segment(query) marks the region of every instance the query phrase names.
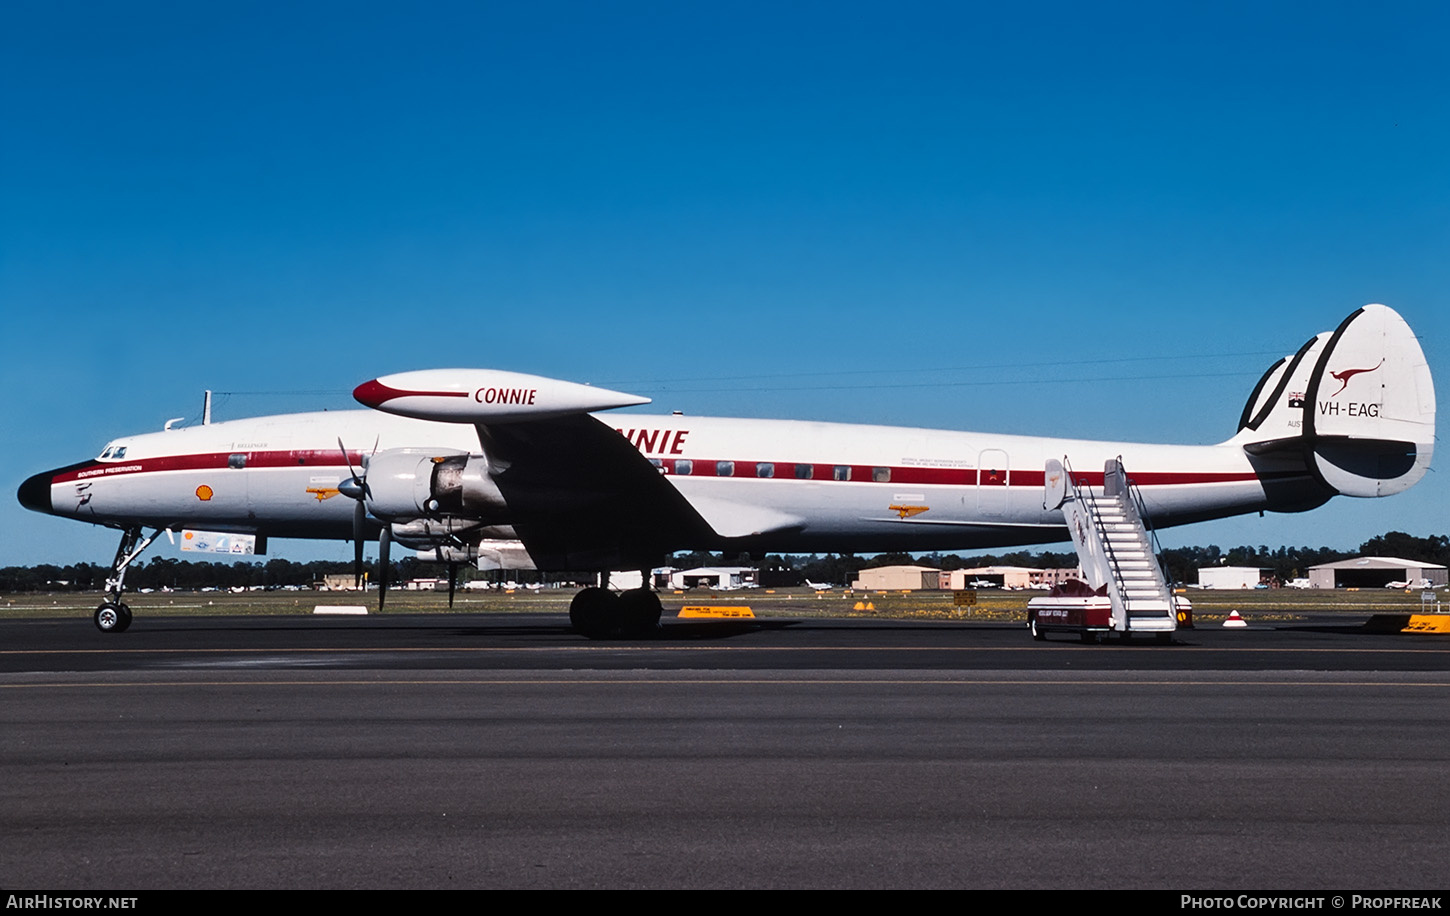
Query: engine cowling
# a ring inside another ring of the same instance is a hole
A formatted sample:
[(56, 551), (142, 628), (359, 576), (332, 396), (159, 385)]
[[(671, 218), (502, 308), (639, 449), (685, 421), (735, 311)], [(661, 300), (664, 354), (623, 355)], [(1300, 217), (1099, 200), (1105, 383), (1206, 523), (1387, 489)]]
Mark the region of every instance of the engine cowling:
[(501, 523), (506, 518), (507, 504), (492, 478), (486, 457), (456, 450), (428, 450), (405, 448), (381, 451), (370, 458), (367, 468), (367, 509), (377, 519), (393, 522), (454, 517), (469, 520), (470, 526)]

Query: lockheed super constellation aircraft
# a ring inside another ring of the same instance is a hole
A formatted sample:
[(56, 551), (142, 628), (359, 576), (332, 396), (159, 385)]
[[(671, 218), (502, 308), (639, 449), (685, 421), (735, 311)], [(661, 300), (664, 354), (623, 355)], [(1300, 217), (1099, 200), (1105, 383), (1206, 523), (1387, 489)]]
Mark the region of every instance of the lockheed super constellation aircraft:
[[(184, 528), (220, 535), (347, 539), (378, 537), (385, 562), (389, 541), (432, 552), (450, 565), (523, 550), (538, 569), (602, 571), (647, 570), (678, 549), (777, 552), (957, 550), (1066, 541), (1063, 513), (1044, 503), (1045, 466), (1068, 459), (1079, 468), (1097, 468), (1119, 456), (1139, 488), (1147, 516), (1157, 528), (1256, 511), (1306, 511), (1338, 494), (1374, 498), (1404, 491), (1425, 475), (1433, 452), (1435, 404), (1430, 370), (1412, 330), (1394, 310), (1369, 304), (1270, 367), (1251, 394), (1233, 438), (1208, 446), (1149, 445), (795, 421), (623, 415), (613, 425), (595, 413), (649, 402), (646, 398), (543, 377), (486, 370), (428, 370), (381, 377), (358, 386), (353, 395), (370, 410), (265, 416), (113, 439), (96, 458), (35, 475), (19, 486), (19, 501), (34, 510), (122, 530), (107, 597), (93, 618), (101, 630), (125, 630), (132, 616), (121, 600), (125, 569), (160, 532)], [(630, 632), (658, 625), (661, 602), (648, 587), (617, 594), (594, 586), (575, 595), (570, 612), (576, 628), (590, 635)], [(1080, 485), (1102, 486), (1102, 473), (1073, 473)]]

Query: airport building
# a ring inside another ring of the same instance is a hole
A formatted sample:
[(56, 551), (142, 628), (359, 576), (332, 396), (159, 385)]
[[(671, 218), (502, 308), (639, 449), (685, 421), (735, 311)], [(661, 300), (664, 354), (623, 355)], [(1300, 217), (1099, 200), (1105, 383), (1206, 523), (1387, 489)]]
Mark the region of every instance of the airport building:
[(939, 589), (941, 571), (931, 567), (903, 565), (862, 569), (852, 584), (852, 589), (873, 590), (896, 590)]
[(699, 567), (686, 570), (670, 570), (668, 574), (670, 588), (681, 589), (701, 587), (724, 589), (749, 588), (756, 587), (758, 572), (755, 568), (745, 567)]
[(1435, 587), (1447, 585), (1447, 566), (1389, 557), (1361, 557), (1311, 567), (1309, 571), (1309, 588), (1362, 588), (1385, 587), (1395, 582), (1411, 586), (1418, 586), (1426, 582)]
[(1254, 589), (1263, 581), (1263, 570), (1257, 567), (1212, 566), (1198, 568), (1198, 584), (1205, 589)]
[[(1048, 569), (1011, 566), (991, 566), (941, 572), (941, 589), (961, 590), (976, 587), (994, 587), (1012, 589), (1050, 589), (1068, 579), (1082, 580), (1083, 574), (1080, 568), (1056, 568)], [(992, 584), (989, 586), (973, 586), (972, 582)]]
[(991, 587), (1013, 589), (1049, 589), (1067, 579), (1082, 579), (1082, 571), (1077, 568), (1046, 569), (1010, 566), (994, 566), (952, 570), (942, 570), (921, 566), (891, 566), (865, 569), (860, 571), (858, 579), (851, 584), (853, 588), (869, 590), (962, 590), (978, 587)]

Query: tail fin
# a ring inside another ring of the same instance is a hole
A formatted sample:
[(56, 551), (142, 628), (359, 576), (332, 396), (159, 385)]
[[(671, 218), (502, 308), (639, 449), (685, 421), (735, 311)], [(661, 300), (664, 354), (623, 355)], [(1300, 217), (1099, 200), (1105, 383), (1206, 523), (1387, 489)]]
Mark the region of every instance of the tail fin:
[(1284, 456), (1299, 452), (1307, 470), (1331, 491), (1350, 496), (1384, 496), (1404, 491), (1418, 481), (1427, 470), (1433, 454), (1435, 406), (1433, 384), (1426, 359), (1411, 329), (1393, 309), (1372, 303), (1354, 312), (1332, 333), (1321, 333), (1309, 341), (1291, 358), (1282, 359), (1264, 375), (1245, 408), (1235, 442), (1252, 454)]
[(1236, 440), (1258, 442), (1300, 437), (1303, 432), (1305, 398), (1317, 363), (1332, 334), (1325, 332), (1311, 338), (1291, 357), (1282, 358), (1264, 374), (1245, 406)]

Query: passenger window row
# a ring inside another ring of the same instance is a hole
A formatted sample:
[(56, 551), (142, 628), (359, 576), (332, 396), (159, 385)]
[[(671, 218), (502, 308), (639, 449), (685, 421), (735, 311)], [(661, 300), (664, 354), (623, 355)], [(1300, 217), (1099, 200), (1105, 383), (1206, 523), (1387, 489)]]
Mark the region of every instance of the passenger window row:
[[(739, 462), (724, 460), (714, 463), (714, 477), (740, 477), (775, 478), (778, 466), (772, 462)], [(823, 480), (828, 472), (831, 480), (848, 481), (863, 479), (854, 475), (855, 468), (845, 465), (821, 466), (805, 463), (798, 463), (781, 467), (790, 468), (794, 478), (806, 480), (815, 479), (819, 475)], [(691, 476), (695, 474), (694, 461), (689, 459), (675, 459), (672, 469), (665, 466), (660, 459), (650, 459), (652, 464), (663, 472), (671, 472), (679, 476)], [(891, 469), (887, 467), (873, 467), (870, 471), (871, 482), (886, 483), (891, 482)]]

